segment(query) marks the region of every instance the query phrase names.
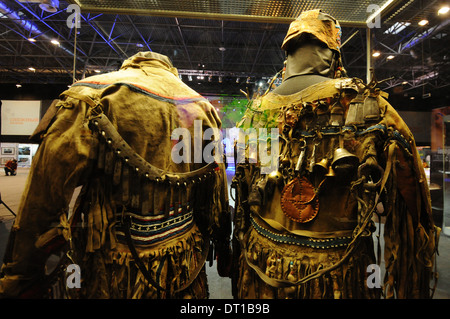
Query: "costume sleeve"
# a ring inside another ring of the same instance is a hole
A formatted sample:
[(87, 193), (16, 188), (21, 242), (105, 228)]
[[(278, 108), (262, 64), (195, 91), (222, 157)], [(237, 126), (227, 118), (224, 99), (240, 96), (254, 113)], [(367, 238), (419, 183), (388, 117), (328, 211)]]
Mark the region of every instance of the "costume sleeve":
[(55, 114), (48, 119), (49, 125), (33, 160), (16, 218), (12, 227), (1, 273), (0, 286), (0, 296), (15, 297), (36, 286), (38, 282), (43, 280), (45, 263), (49, 253), (36, 246), (37, 242), (42, 242), (44, 237), (49, 237), (49, 233), (54, 233), (60, 223), (60, 216), (66, 213), (75, 188), (81, 184), (88, 171), (89, 156), (93, 140), (85, 115), (88, 107), (85, 103), (70, 98), (66, 98), (52, 105), (50, 111)]
[(433, 224), (430, 195), (426, 178), (415, 143), (413, 135), (396, 111), (382, 98), (381, 105), (384, 110), (384, 119), (390, 138), (385, 148), (386, 161), (390, 167), (389, 177), (386, 184), (386, 197), (384, 202), (386, 218), (384, 232), (385, 245), (384, 256), (386, 265), (385, 288), (385, 298), (427, 298), (431, 296), (430, 284), (433, 274), (434, 261), (440, 229)]

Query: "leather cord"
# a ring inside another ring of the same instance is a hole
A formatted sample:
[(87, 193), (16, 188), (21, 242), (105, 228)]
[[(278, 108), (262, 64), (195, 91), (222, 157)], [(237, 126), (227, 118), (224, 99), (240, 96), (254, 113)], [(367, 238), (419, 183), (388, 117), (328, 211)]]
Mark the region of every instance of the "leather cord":
[(375, 203), (371, 209), (365, 217), (364, 221), (360, 228), (348, 246), (344, 256), (336, 263), (326, 268), (318, 270), (306, 276), (295, 282), (272, 278), (268, 276), (256, 265), (249, 260), (247, 254), (247, 250), (245, 246), (241, 241), (243, 254), (247, 263), (257, 274), (262, 280), (271, 286), (277, 288), (282, 288), (296, 286), (300, 285), (317, 278), (339, 267), (349, 258), (356, 246), (356, 242), (363, 233), (368, 223), (371, 219), (372, 214), (376, 208), (378, 202), (379, 196), (383, 190), (387, 181), (392, 165), (392, 161), (396, 143), (394, 142), (389, 147), (388, 156), (388, 160), (379, 192), (376, 197)]
[[(130, 233), (131, 221), (131, 216), (124, 216), (124, 229), (125, 235), (129, 249), (139, 269), (146, 279), (150, 285), (157, 289), (158, 296), (161, 291), (168, 291), (159, 285), (153, 278), (144, 264), (137, 251)], [(178, 289), (173, 292), (175, 293), (179, 292), (190, 286), (197, 277), (201, 270), (203, 268), (207, 258), (209, 250), (210, 242), (209, 238), (205, 239), (206, 246), (203, 250), (202, 257), (198, 265), (194, 270), (191, 275), (188, 281), (182, 286)]]

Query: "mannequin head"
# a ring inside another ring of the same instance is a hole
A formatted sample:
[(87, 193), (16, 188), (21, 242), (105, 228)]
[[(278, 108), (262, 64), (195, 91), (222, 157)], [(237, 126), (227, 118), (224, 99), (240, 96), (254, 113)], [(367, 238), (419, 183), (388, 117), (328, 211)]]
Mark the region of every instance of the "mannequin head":
[(289, 29), (281, 47), (286, 53), (286, 65), (282, 84), (273, 91), (279, 94), (292, 94), (313, 84), (334, 78), (345, 76), (345, 71), (342, 66), (340, 50), (341, 40), (341, 29), (339, 23), (332, 17), (318, 10), (304, 11), (296, 20), (291, 23)]

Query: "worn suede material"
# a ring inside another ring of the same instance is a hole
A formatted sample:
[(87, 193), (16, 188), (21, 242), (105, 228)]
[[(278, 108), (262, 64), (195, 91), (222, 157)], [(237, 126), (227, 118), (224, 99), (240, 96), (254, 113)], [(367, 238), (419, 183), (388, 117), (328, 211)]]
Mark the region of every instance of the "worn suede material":
[[(44, 264), (49, 253), (35, 245), (48, 246), (55, 234), (68, 237), (67, 225), (63, 225), (61, 216), (65, 216), (75, 188), (79, 186), (84, 186), (75, 209), (84, 213), (84, 226), (72, 229), (74, 239), (76, 262), (81, 264), (84, 281), (82, 291), (78, 296), (101, 298), (207, 297), (208, 293), (204, 274), (194, 283), (195, 291), (176, 295), (170, 294), (190, 279), (191, 272), (197, 267), (202, 257), (206, 239), (204, 235), (227, 242), (231, 226), (220, 223), (230, 219), (220, 217), (228, 214), (227, 184), (224, 165), (220, 164), (214, 174), (214, 181), (204, 195), (209, 209), (203, 212), (211, 222), (202, 234), (196, 224), (188, 231), (180, 234), (177, 239), (142, 248), (140, 251), (154, 276), (160, 260), (166, 255), (172, 255), (158, 272), (160, 283), (170, 290), (159, 296), (155, 289), (145, 283), (126, 247), (117, 241), (115, 230), (117, 204), (128, 209), (132, 205), (122, 200), (123, 186), (134, 188), (137, 180), (127, 180), (123, 174), (119, 178), (121, 185), (114, 185), (111, 177), (99, 166), (102, 141), (89, 120), (101, 113), (108, 117), (124, 140), (147, 162), (167, 172), (188, 172), (201, 167), (205, 163), (174, 163), (171, 156), (172, 148), (178, 141), (170, 139), (174, 128), (187, 128), (191, 135), (190, 144), (194, 144), (194, 120), (202, 121), (200, 133), (209, 128), (220, 128), (221, 123), (214, 107), (204, 98), (181, 82), (175, 69), (167, 57), (153, 52), (144, 52), (127, 59), (119, 71), (90, 77), (74, 83), (70, 89), (62, 93), (59, 100), (51, 106), (49, 113), (55, 115), (45, 117), (34, 137), (42, 139), (32, 165), (15, 222), (13, 226), (0, 282), (0, 295), (6, 297), (16, 297), (26, 291), (30, 285), (38, 285), (43, 278)], [(147, 194), (151, 207), (174, 202), (165, 192)], [(106, 158), (102, 165), (113, 159), (118, 161), (113, 152), (106, 149)]]
[[(306, 157), (303, 168), (299, 173), (310, 180), (318, 194), (319, 203), (317, 216), (306, 222), (295, 221), (283, 211), (282, 193), (290, 178), (262, 191), (260, 204), (245, 203), (245, 196), (237, 202), (235, 236), (241, 241), (240, 272), (236, 279), (236, 295), (243, 298), (379, 298), (382, 292), (368, 289), (363, 274), (369, 264), (376, 262), (371, 235), (371, 227), (366, 227), (365, 234), (357, 241), (366, 243), (354, 246), (350, 251), (345, 246), (326, 249), (306, 247), (284, 243), (279, 243), (269, 238), (296, 238), (331, 239), (343, 236), (355, 236), (362, 224), (361, 220), (375, 213), (369, 209), (378, 198), (383, 205), (386, 221), (384, 231), (385, 240), (384, 253), (386, 265), (385, 285), (382, 290), (386, 298), (429, 298), (435, 257), (439, 230), (433, 223), (428, 185), (412, 133), (393, 107), (387, 102), (381, 91), (375, 91), (380, 119), (361, 124), (358, 134), (351, 128), (337, 127), (339, 134), (330, 134), (310, 122), (308, 107), (317, 114), (321, 114), (320, 102), (328, 105), (328, 116), (333, 106), (342, 105), (344, 120), (348, 113), (349, 102), (366, 89), (362, 81), (342, 78), (321, 82), (291, 95), (277, 94), (275, 90), (253, 100), (239, 126), (243, 128), (278, 128), (284, 139), (288, 142), (290, 137), (282, 134), (292, 127), (298, 127), (298, 132), (312, 133), (322, 131), (321, 135), (314, 138), (304, 138)], [(340, 146), (358, 158), (358, 164), (378, 165), (384, 170), (378, 174), (378, 178), (387, 177), (382, 191), (362, 188), (367, 181), (362, 180), (356, 167), (349, 166), (341, 171), (335, 166), (334, 176), (317, 175), (310, 166), (327, 156), (332, 163), (334, 150)], [(271, 179), (259, 173), (258, 167), (253, 164), (242, 164), (236, 170), (240, 173), (234, 182), (239, 185), (237, 194), (252, 193), (253, 187), (265, 179)], [(340, 266), (306, 283), (286, 288), (276, 288), (276, 280), (296, 282), (313, 273), (332, 266), (342, 259)], [(280, 164), (295, 166), (300, 151), (286, 142), (280, 144)], [(248, 218), (253, 218), (267, 230), (263, 233), (248, 222)], [(250, 268), (256, 265), (267, 277), (260, 277)], [(310, 161), (315, 146), (315, 162)], [(299, 190), (296, 196), (300, 199), (302, 193), (309, 194)]]

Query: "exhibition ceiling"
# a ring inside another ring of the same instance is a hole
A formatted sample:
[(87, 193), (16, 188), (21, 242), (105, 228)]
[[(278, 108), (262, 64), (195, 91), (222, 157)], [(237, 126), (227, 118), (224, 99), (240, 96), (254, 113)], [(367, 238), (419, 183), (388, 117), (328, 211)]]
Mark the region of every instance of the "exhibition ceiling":
[[(371, 37), (369, 54), (378, 80), (389, 79), (379, 85), (389, 93), (410, 100), (439, 101), (448, 105), (450, 80), (449, 31), (450, 11), (443, 9), (450, 1), (386, 0), (353, 1), (345, 0), (322, 1), (220, 0), (140, 0), (136, 1), (120, 0), (3, 0), (0, 4), (0, 83), (18, 84), (24, 87), (28, 83), (69, 85), (75, 80), (94, 74), (116, 70), (124, 59), (140, 51), (150, 50), (167, 55), (179, 70), (183, 80), (201, 93), (214, 93), (235, 94), (267, 80), (282, 69), (285, 54), (280, 47), (290, 23), (304, 10), (320, 9), (340, 20), (343, 32), (343, 62), (350, 76), (367, 79), (367, 37)], [(76, 29), (73, 20), (80, 8), (80, 25)]]

